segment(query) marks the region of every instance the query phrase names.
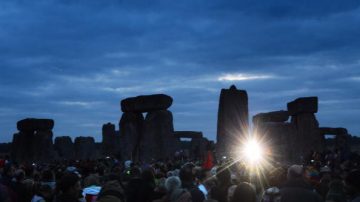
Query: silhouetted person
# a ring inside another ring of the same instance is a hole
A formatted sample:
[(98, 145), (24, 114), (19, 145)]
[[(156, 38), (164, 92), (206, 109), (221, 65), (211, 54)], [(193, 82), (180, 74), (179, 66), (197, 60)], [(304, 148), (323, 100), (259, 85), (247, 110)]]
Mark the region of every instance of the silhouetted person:
[(216, 171), (217, 184), (211, 191), (211, 198), (216, 200), (219, 202), (227, 202), (228, 198), (228, 190), (231, 185), (232, 185), (231, 180), (231, 174), (229, 170), (229, 169), (223, 167), (219, 167)]
[(304, 171), (303, 166), (299, 165), (292, 165), (288, 170), (287, 177), (287, 181), (284, 185), (280, 190), (281, 198), (281, 202), (318, 202), (322, 201), (321, 196), (317, 194), (313, 188), (312, 189), (311, 185), (306, 182), (303, 177)]
[(57, 183), (56, 186), (58, 193), (55, 198), (55, 202), (78, 202), (80, 197), (81, 190), (80, 179), (77, 174), (70, 172), (66, 172), (62, 177)]
[(189, 193), (190, 191), (191, 197), (193, 202), (201, 202), (205, 200), (205, 196), (204, 195), (195, 184), (195, 177), (193, 173), (193, 166), (190, 164), (185, 164), (180, 170), (179, 176), (182, 184), (182, 188), (186, 189)]
[(241, 183), (238, 185), (237, 186), (232, 197), (231, 196), (230, 202), (256, 202), (256, 193), (253, 187), (248, 183), (244, 183), (246, 182), (242, 183)]

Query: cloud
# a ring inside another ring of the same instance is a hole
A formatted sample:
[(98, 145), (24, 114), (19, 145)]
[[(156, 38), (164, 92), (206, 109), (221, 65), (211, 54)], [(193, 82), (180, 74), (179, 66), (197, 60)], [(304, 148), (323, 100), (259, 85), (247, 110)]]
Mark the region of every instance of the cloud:
[(222, 76), (218, 77), (218, 81), (240, 81), (255, 80), (266, 79), (270, 79), (275, 78), (274, 76), (270, 75), (261, 75), (243, 74), (225, 74)]
[[(359, 1), (353, 0), (342, 2), (321, 0), (316, 2), (304, 0), (296, 1), (277, 0), (261, 1), (207, 1), (203, 0), (174, 2), (162, 0), (150, 1), (47, 1), (43, 0), (32, 2), (4, 0), (0, 2), (0, 17), (0, 35), (2, 42), (0, 46), (0, 103), (2, 115), (1, 140), (9, 141), (16, 129), (15, 124), (20, 118), (40, 116), (56, 119), (55, 134), (68, 134), (75, 136), (84, 133), (101, 137), (101, 123), (118, 122), (121, 115), (119, 103), (124, 98), (143, 94), (166, 93), (175, 99), (170, 109), (174, 115), (175, 130), (202, 130), (205, 136), (215, 140), (217, 109), (220, 90), (233, 84), (248, 91), (250, 113), (266, 110), (285, 109), (286, 103), (300, 96), (319, 96), (320, 104), (319, 118), (326, 126), (338, 122), (353, 133), (360, 134), (360, 128), (355, 122), (360, 119), (359, 115), (346, 111), (356, 106), (360, 91), (359, 80), (360, 28), (358, 24), (360, 17)], [(99, 125), (99, 129), (80, 127), (80, 123)], [(197, 114), (197, 121), (192, 120), (190, 114)], [(336, 122), (327, 117), (337, 117)], [(340, 110), (330, 112), (332, 107)]]
[(55, 102), (58, 104), (68, 106), (82, 107), (87, 108), (94, 107), (94, 105), (98, 105), (100, 103), (98, 102), (93, 102), (77, 101), (57, 101), (59, 102)]

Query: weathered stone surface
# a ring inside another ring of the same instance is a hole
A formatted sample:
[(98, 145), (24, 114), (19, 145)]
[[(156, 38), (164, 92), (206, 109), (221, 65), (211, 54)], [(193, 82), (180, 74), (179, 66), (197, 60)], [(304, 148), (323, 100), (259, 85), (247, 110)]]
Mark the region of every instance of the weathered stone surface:
[(203, 136), (202, 132), (192, 131), (175, 131), (174, 134), (175, 137), (180, 138), (193, 138), (191, 139), (198, 138), (202, 138)]
[(287, 104), (287, 108), (290, 115), (296, 115), (306, 113), (317, 113), (318, 109), (318, 98), (316, 97), (301, 97), (303, 98), (299, 98)]
[(297, 130), (298, 138), (297, 136), (296, 141), (299, 146), (301, 154), (305, 155), (309, 153), (311, 151), (322, 151), (325, 146), (325, 143), (324, 136), (320, 134), (319, 125), (319, 124), (314, 114), (309, 113), (305, 113), (303, 114), (299, 114), (295, 116), (292, 116), (291, 121), (295, 126)]
[(237, 90), (234, 85), (227, 89), (221, 89), (218, 113), (217, 138), (217, 148), (216, 148), (218, 156), (229, 155), (237, 155), (234, 153), (236, 147), (240, 144), (239, 140), (244, 136), (248, 135), (249, 131), (248, 105), (248, 98), (246, 90)]
[(174, 136), (173, 121), (172, 113), (167, 110), (160, 110), (156, 111), (147, 113), (144, 124), (143, 137), (141, 143), (140, 151), (141, 155), (141, 159), (148, 162), (153, 160), (171, 158), (175, 153), (178, 139)]
[(271, 149), (272, 156), (278, 161), (283, 161), (283, 162), (291, 160), (297, 161), (300, 157), (297, 151), (299, 149), (297, 143), (298, 135), (294, 124), (289, 123), (271, 122), (260, 122), (255, 129), (257, 136), (266, 143), (266, 147)]
[(38, 132), (34, 135), (33, 142), (33, 148), (35, 159), (36, 161), (45, 162), (46, 162), (55, 158), (55, 151), (53, 147), (53, 135), (52, 131), (36, 131)]
[(101, 145), (102, 154), (106, 156), (116, 156), (120, 153), (119, 146), (119, 138), (121, 137), (116, 135), (115, 125), (110, 123), (106, 123), (108, 124), (104, 124), (102, 128), (102, 147)]
[(96, 152), (95, 142), (93, 137), (76, 137), (74, 143), (75, 151), (75, 155), (76, 159), (93, 159), (97, 157)]
[(31, 162), (35, 161), (40, 162), (45, 162), (50, 160), (54, 158), (55, 154), (53, 149), (52, 136), (53, 135), (51, 131), (39, 131), (41, 132), (29, 133), (19, 132), (13, 136), (12, 152), (12, 156), (16, 161), (21, 162)]
[(282, 110), (280, 111), (276, 111), (265, 113), (260, 113), (254, 116), (253, 117), (253, 123), (256, 124), (259, 122), (284, 122), (288, 120), (289, 119), (289, 115), (288, 111), (284, 111)]
[(142, 114), (143, 113), (124, 112), (119, 123), (120, 132), (121, 140), (120, 138), (120, 143), (122, 158), (124, 160), (137, 160), (139, 157), (140, 141), (142, 137), (142, 133), (144, 121), (144, 118)]
[(148, 112), (160, 110), (164, 110), (168, 109), (171, 105), (173, 100), (170, 96), (163, 94), (156, 94), (152, 95), (147, 95), (128, 98), (121, 101), (121, 110), (124, 112)]
[(44, 119), (26, 118), (28, 119), (24, 119), (17, 122), (17, 127), (19, 131), (29, 132), (30, 131), (45, 131), (52, 130), (54, 126), (54, 121), (51, 119)]
[(34, 157), (33, 152), (32, 142), (33, 142), (32, 138), (33, 134), (32, 135), (28, 135), (22, 132), (18, 132), (20, 133), (15, 133), (13, 136), (11, 151), (11, 153), (12, 159), (13, 159), (18, 162), (29, 162), (33, 161)]
[(58, 136), (60, 137), (56, 137), (54, 141), (54, 146), (55, 150), (57, 153), (59, 158), (64, 159), (73, 159), (75, 156), (75, 151), (74, 144), (72, 141), (71, 137), (67, 136)]

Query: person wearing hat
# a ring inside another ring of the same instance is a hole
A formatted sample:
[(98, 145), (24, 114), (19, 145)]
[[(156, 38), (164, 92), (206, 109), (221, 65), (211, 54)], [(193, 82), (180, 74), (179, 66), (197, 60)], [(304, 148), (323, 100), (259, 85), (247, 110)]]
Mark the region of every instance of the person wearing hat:
[(304, 170), (303, 166), (299, 165), (293, 165), (288, 168), (287, 179), (286, 183), (284, 184), (280, 190), (281, 200), (281, 202), (321, 202), (322, 200), (321, 196), (317, 194), (311, 186), (305, 180), (303, 176), (304, 176)]

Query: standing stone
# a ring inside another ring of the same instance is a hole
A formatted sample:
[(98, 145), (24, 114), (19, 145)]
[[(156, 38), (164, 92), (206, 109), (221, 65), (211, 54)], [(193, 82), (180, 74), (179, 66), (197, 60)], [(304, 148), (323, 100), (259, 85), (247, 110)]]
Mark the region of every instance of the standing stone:
[(61, 137), (56, 137), (54, 143), (54, 147), (60, 159), (73, 159), (75, 156), (75, 152), (74, 145), (71, 138), (68, 136), (59, 136)]
[(49, 130), (45, 131), (47, 130), (43, 131), (37, 131), (35, 135), (34, 134), (33, 142), (34, 140), (33, 149), (36, 162), (37, 161), (41, 162), (45, 162), (53, 160), (55, 157), (55, 151), (53, 145), (53, 135), (52, 131)]
[(110, 123), (106, 123), (108, 124), (104, 124), (102, 128), (102, 147), (101, 145), (102, 150), (102, 154), (106, 156), (116, 155), (116, 148), (117, 150), (119, 146), (118, 143), (117, 145), (118, 141), (117, 139), (120, 137), (117, 137), (115, 129), (115, 125)]
[(120, 143), (122, 160), (137, 160), (139, 153), (140, 142), (142, 135), (142, 131), (144, 120), (142, 113), (126, 112), (122, 115), (119, 125), (120, 129), (120, 137), (121, 135)]
[(236, 147), (240, 144), (240, 140), (247, 137), (249, 133), (248, 103), (248, 98), (246, 90), (239, 90), (233, 85), (228, 89), (221, 89), (218, 113), (217, 138), (217, 153), (218, 157), (223, 156), (233, 156)]
[(297, 147), (297, 143), (295, 140), (297, 133), (296, 129), (294, 124), (290, 123), (272, 122), (258, 122), (255, 129), (255, 133), (258, 135), (265, 145), (267, 152), (270, 152), (270, 156), (275, 160), (280, 162), (295, 161), (300, 160), (296, 149)]
[(80, 160), (89, 159), (94, 159), (98, 156), (96, 156), (96, 151), (95, 142), (93, 137), (76, 137), (74, 142), (75, 150), (75, 155), (76, 159)]
[(314, 113), (316, 113), (318, 109), (318, 101), (317, 97), (306, 97), (302, 98), (299, 98), (287, 104), (289, 113), (293, 116), (291, 118), (291, 122), (295, 125), (297, 132), (297, 136), (295, 140), (297, 144), (300, 155), (308, 155), (310, 151), (322, 151), (325, 146), (325, 140), (323, 135), (321, 135), (319, 128), (319, 124), (316, 118)]
[(141, 143), (141, 160), (148, 162), (154, 160), (172, 158), (175, 153), (177, 144), (177, 139), (174, 135), (173, 120), (172, 113), (167, 110), (161, 110), (147, 113), (144, 124), (143, 137)]

